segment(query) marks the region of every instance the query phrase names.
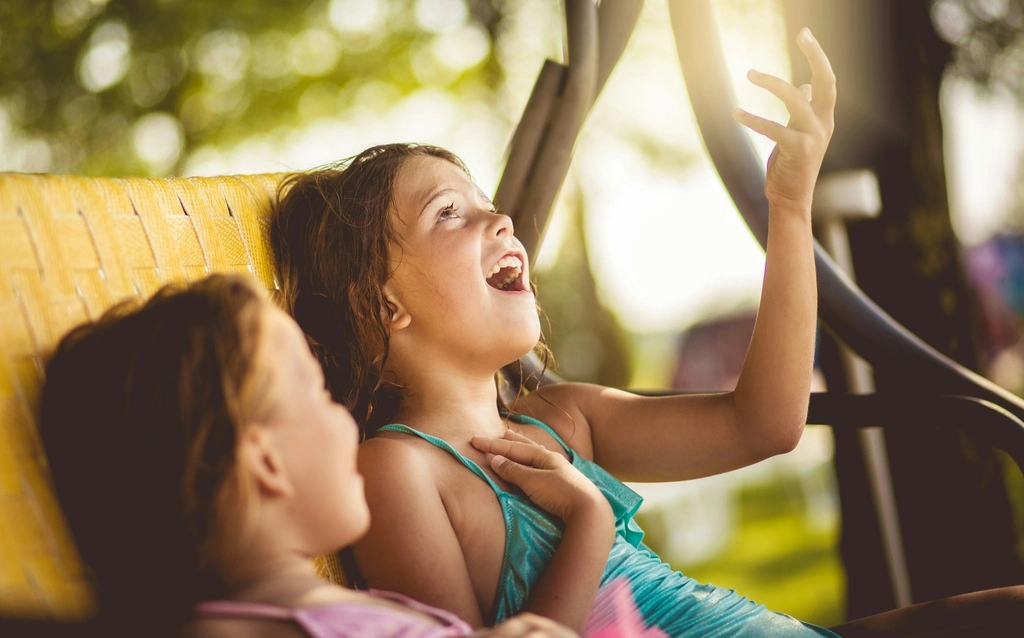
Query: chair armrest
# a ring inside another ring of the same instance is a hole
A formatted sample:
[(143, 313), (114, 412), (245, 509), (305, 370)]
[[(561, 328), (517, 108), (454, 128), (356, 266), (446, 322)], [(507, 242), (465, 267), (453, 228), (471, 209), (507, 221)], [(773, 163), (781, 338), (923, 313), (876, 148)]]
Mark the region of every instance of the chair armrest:
[[(806, 423), (810, 425), (825, 425), (838, 429), (878, 427), (889, 429), (915, 430), (924, 433), (933, 428), (943, 429), (958, 428), (969, 430), (983, 441), (1007, 453), (1024, 473), (1024, 422), (1008, 410), (990, 401), (974, 397), (955, 395), (920, 395), (901, 393), (854, 394), (831, 392), (811, 392)], [(630, 389), (634, 393), (649, 396), (707, 393), (697, 390), (642, 390)]]
[(931, 428), (962, 428), (976, 435), (985, 442), (1009, 454), (1024, 472), (1024, 421), (996, 403), (974, 397), (954, 395), (918, 395), (902, 393), (880, 393), (859, 395), (827, 392), (811, 393), (807, 423), (825, 425), (835, 428), (852, 428), (877, 427), (920, 431), (925, 434)]

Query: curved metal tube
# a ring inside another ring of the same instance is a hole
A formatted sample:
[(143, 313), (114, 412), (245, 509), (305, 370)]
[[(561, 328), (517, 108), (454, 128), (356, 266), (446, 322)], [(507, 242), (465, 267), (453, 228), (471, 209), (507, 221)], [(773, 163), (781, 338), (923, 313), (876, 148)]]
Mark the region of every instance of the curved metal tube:
[(620, 57), (635, 27), (643, 4), (642, 0), (604, 1), (598, 6), (591, 0), (566, 0), (567, 50), (567, 65), (546, 61), (510, 144), (508, 161), (495, 195), (495, 203), (514, 219), (518, 235), (529, 254), (535, 255), (555, 201), (569, 168), (576, 139), (594, 101)]
[[(513, 219), (517, 227), (516, 233), (530, 255), (536, 254), (556, 198), (569, 167), (576, 138), (590, 108), (623, 53), (638, 20), (644, 0), (604, 0), (596, 10), (590, 0), (568, 0), (566, 4), (568, 43), (568, 67), (549, 60), (545, 62), (509, 146), (508, 159), (494, 198), (496, 205)], [(535, 354), (531, 353), (517, 364), (506, 366), (505, 371), (510, 382), (517, 386), (525, 384), (532, 389), (539, 384), (562, 381), (554, 372), (545, 369)]]
[(568, 171), (576, 139), (595, 96), (598, 62), (597, 8), (592, 0), (566, 0), (568, 64), (558, 101), (555, 105), (538, 151), (532, 163), (529, 175), (513, 214), (517, 229), (516, 233), (529, 255), (534, 255), (554, 202)]
[[(679, 59), (693, 108), (706, 148), (742, 216), (762, 246), (767, 242), (768, 204), (764, 194), (765, 169), (744, 130), (731, 116), (736, 103), (722, 51), (710, 0), (670, 0), (670, 11)], [(819, 299), (819, 315), (833, 333), (871, 364), (912, 376), (933, 386), (936, 393), (969, 395), (991, 401), (1020, 418), (1024, 418), (1024, 400), (944, 356), (897, 322), (852, 283), (816, 243), (815, 252)]]
[(598, 64), (595, 97), (599, 95), (625, 49), (638, 21), (643, 5), (643, 0), (603, 0), (598, 7)]
[[(534, 185), (526, 183), (531, 175), (531, 169), (538, 161), (544, 140), (568, 72), (567, 66), (546, 59), (509, 144), (507, 162), (493, 200), (500, 209), (513, 217), (514, 221), (528, 222), (521, 214), (523, 194)], [(599, 94), (623, 52), (637, 23), (643, 4), (642, 0), (603, 1), (597, 8), (597, 65), (594, 98)], [(551, 200), (540, 219), (531, 220), (533, 227), (544, 230), (558, 190), (551, 194)], [(539, 239), (526, 247), (530, 253), (539, 244)], [(570, 57), (570, 64), (578, 58), (575, 54)]]
[(542, 67), (519, 122), (510, 141), (505, 166), (494, 196), (494, 203), (498, 210), (512, 217), (514, 222), (520, 222), (520, 201), (530, 175), (531, 166), (535, 164), (560, 88), (564, 84), (566, 68), (562, 65), (546, 59)]

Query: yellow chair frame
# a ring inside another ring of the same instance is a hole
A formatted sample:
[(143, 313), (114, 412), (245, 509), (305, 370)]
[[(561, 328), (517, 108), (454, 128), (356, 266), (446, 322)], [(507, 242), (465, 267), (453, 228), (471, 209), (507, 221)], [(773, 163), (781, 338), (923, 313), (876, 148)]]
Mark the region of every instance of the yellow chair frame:
[[(52, 490), (36, 425), (36, 403), (42, 381), (44, 358), (69, 328), (96, 317), (115, 303), (129, 297), (147, 297), (164, 284), (175, 281), (194, 281), (214, 272), (248, 272), (276, 298), (278, 289), (266, 236), (267, 220), (282, 174), (161, 179), (137, 178), (100, 178), (0, 173), (0, 616), (78, 619), (90, 616), (94, 607), (89, 577), (80, 560)], [(339, 582), (340, 571), (334, 558), (316, 561), (322, 575)]]

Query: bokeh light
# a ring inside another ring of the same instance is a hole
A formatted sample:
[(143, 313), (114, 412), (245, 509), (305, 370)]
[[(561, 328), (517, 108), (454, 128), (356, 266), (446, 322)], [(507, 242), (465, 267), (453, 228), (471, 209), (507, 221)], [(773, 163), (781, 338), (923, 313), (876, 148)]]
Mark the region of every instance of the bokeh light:
[(132, 136), (134, 149), (137, 156), (149, 165), (154, 173), (161, 174), (176, 163), (184, 147), (184, 132), (180, 121), (171, 114), (163, 112), (151, 112), (141, 118), (134, 123)]
[(127, 26), (122, 21), (112, 20), (98, 25), (93, 32), (88, 45), (80, 62), (78, 76), (83, 87), (92, 92), (101, 92), (120, 82), (128, 69), (130, 61), (130, 38)]

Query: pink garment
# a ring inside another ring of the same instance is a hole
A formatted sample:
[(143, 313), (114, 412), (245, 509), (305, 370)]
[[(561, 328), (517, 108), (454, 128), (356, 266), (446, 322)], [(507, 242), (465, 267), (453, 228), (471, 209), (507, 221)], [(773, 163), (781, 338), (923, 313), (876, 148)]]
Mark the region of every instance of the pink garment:
[(471, 626), (453, 614), (430, 606), (393, 592), (372, 590), (365, 592), (374, 597), (397, 602), (436, 619), (440, 624), (427, 622), (417, 615), (402, 613), (388, 606), (365, 602), (345, 602), (309, 607), (291, 608), (265, 604), (223, 600), (198, 603), (194, 608), (194, 614), (198, 617), (262, 618), (296, 622), (311, 638), (400, 638), (444, 638), (470, 635), (474, 631)]
[(656, 626), (647, 627), (636, 605), (628, 579), (624, 578), (617, 578), (606, 585), (599, 590), (586, 623), (583, 633), (584, 638), (667, 638), (666, 634)]
[[(226, 600), (202, 602), (195, 605), (194, 612), (197, 617), (259, 618), (295, 622), (313, 638), (446, 638), (472, 635), (474, 631), (471, 626), (450, 612), (427, 605), (397, 593), (370, 589), (367, 594), (374, 597), (397, 602), (438, 620), (440, 624), (430, 623), (412, 614), (404, 614), (389, 607), (368, 602), (345, 602), (311, 607), (291, 608), (265, 604)], [(586, 638), (668, 638), (658, 627), (647, 627), (636, 606), (628, 580), (622, 577), (613, 581), (599, 590), (582, 635)]]

